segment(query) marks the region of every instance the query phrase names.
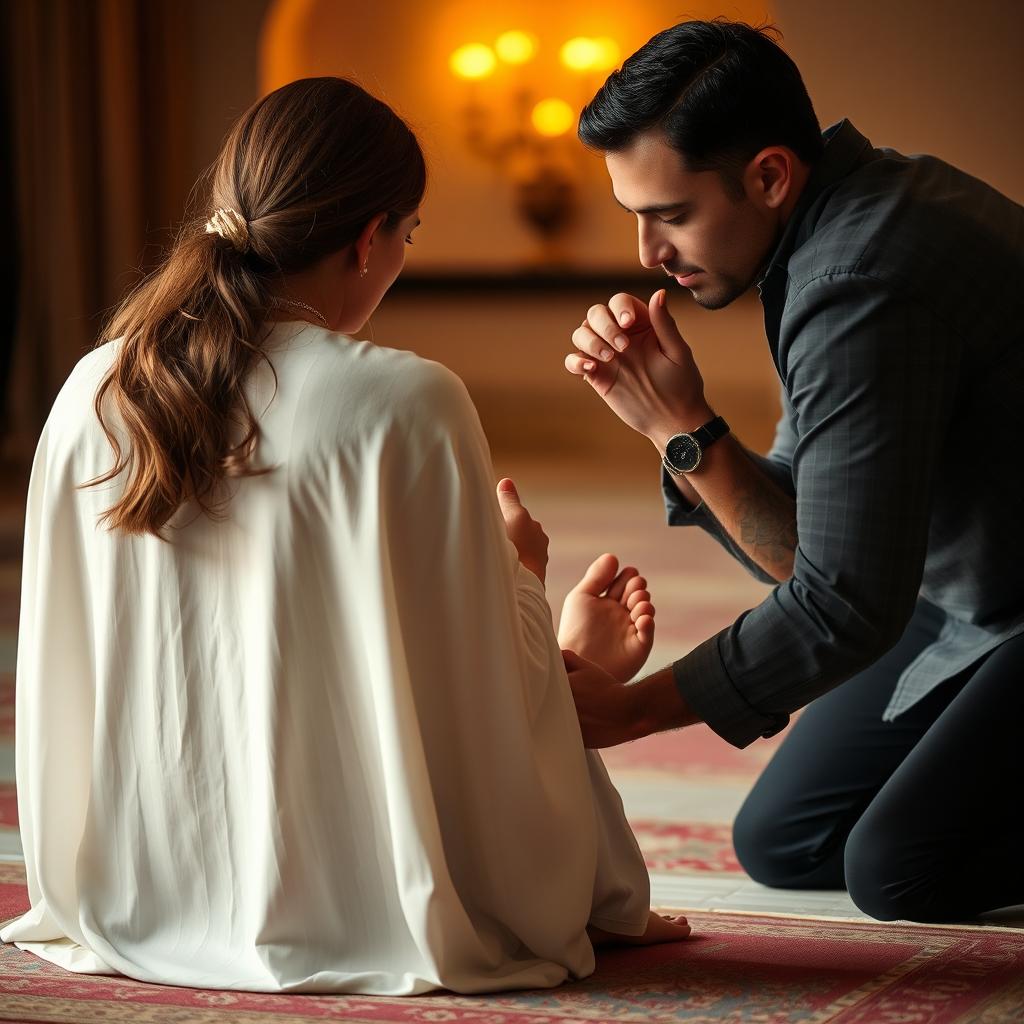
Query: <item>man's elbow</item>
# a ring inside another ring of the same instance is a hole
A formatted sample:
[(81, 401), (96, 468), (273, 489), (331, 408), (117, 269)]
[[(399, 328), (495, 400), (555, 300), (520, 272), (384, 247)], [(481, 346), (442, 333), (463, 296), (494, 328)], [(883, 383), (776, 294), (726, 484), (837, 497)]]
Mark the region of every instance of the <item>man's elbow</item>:
[(784, 549), (770, 559), (763, 559), (756, 564), (757, 571), (754, 575), (763, 582), (778, 584), (785, 583), (793, 578), (795, 554), (794, 550)]
[(821, 657), (847, 675), (856, 673), (873, 664), (894, 647), (903, 635), (914, 610), (916, 598), (898, 601), (873, 599), (857, 600), (832, 587), (811, 587), (798, 575), (791, 578), (786, 590), (795, 597), (810, 621), (808, 625), (816, 636), (816, 643), (822, 647)]
[(874, 611), (858, 617), (860, 621), (857, 627), (849, 632), (844, 638), (844, 646), (853, 671), (858, 672), (877, 662), (897, 644), (903, 635), (912, 613), (912, 608), (906, 614)]

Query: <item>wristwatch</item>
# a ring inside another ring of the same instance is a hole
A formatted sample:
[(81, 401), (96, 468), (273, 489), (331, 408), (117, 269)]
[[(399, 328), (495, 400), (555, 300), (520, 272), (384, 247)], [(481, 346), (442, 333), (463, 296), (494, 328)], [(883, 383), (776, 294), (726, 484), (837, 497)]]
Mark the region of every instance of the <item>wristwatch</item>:
[(715, 441), (729, 433), (730, 429), (723, 417), (719, 416), (691, 432), (674, 434), (667, 442), (662, 462), (664, 468), (674, 475), (680, 475), (693, 472), (700, 463), (704, 450)]

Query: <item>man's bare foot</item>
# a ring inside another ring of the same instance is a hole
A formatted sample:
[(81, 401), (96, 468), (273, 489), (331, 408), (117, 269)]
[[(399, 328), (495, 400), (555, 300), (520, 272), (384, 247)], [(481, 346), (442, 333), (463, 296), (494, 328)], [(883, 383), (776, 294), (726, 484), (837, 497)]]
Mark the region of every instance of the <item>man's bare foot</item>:
[(680, 941), (688, 937), (692, 930), (684, 916), (660, 915), (651, 910), (646, 929), (642, 935), (634, 936), (608, 932), (594, 926), (588, 926), (587, 931), (594, 947), (615, 944), (640, 946)]

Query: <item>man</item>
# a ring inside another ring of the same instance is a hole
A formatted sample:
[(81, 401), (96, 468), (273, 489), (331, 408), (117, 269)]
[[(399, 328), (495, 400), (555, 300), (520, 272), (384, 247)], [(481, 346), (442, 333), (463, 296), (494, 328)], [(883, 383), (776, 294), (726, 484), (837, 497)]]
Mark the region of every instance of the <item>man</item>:
[(861, 910), (879, 919), (956, 920), (1024, 901), (1024, 820), (1018, 801), (1024, 768), (1019, 736), (1024, 705), (1024, 427), (1024, 208), (940, 160), (876, 149), (846, 120), (822, 133), (797, 68), (765, 31), (717, 20), (683, 23), (657, 35), (613, 73), (581, 115), (579, 137), (604, 155), (616, 200), (637, 218), (641, 264), (662, 268), (707, 309), (720, 309), (756, 285), (763, 305), (767, 337), (782, 385), (782, 416), (767, 458), (744, 449), (709, 403), (697, 368), (658, 291), (648, 304), (623, 293), (591, 309), (575, 333), (566, 369), (583, 376), (622, 420), (648, 437), (661, 454), (669, 523), (705, 528), (760, 579), (778, 584), (764, 602), (667, 669), (626, 687), (566, 652), (585, 742), (598, 747), (701, 721), (739, 748), (786, 727), (791, 712), (810, 703), (743, 806), (733, 829), (738, 856), (750, 875), (767, 885), (796, 888), (846, 887)]

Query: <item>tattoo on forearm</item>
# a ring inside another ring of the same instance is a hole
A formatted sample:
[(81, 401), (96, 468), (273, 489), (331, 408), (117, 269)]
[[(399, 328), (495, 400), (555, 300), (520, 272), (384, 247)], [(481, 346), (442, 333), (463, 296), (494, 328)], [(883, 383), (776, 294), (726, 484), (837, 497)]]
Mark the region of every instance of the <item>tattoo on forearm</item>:
[(795, 501), (766, 479), (751, 482), (746, 492), (740, 495), (735, 507), (741, 541), (755, 559), (763, 564), (767, 562), (789, 575), (792, 571), (793, 556), (797, 545)]

